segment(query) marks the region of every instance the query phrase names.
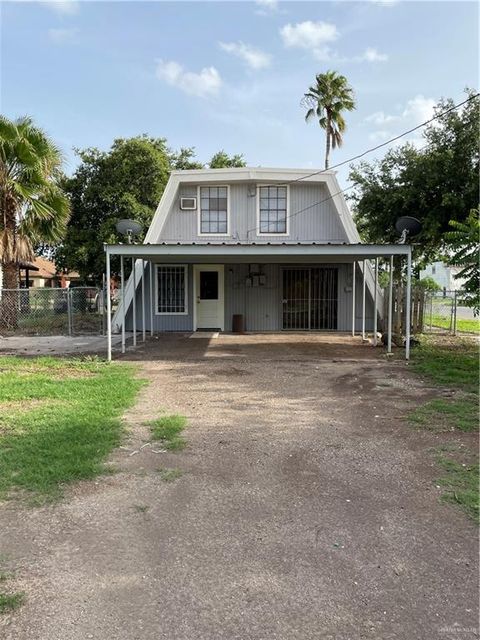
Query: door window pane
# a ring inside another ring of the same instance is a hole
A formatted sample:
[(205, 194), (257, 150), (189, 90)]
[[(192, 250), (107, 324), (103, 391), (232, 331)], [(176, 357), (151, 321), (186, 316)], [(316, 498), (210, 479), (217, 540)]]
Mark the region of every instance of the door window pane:
[(218, 271), (200, 271), (200, 300), (218, 300)]

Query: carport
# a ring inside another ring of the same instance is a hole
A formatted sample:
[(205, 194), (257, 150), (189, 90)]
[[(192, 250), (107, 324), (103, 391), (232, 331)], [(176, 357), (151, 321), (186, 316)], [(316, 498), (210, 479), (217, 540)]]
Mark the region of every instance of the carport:
[[(400, 256), (406, 259), (407, 284), (406, 289), (406, 317), (411, 317), (411, 290), (412, 250), (409, 244), (360, 244), (303, 243), (227, 243), (127, 244), (105, 245), (106, 259), (106, 282), (110, 282), (112, 256), (120, 257), (120, 281), (121, 301), (116, 314), (122, 335), (121, 346), (125, 353), (125, 327), (127, 310), (132, 306), (133, 344), (137, 345), (137, 333), (141, 332), (142, 340), (146, 341), (147, 327), (146, 317), (150, 319), (150, 334), (154, 334), (153, 321), (154, 310), (153, 269), (156, 264), (180, 264), (193, 265), (207, 263), (212, 265), (247, 264), (251, 263), (292, 265), (313, 264), (351, 264), (352, 282), (351, 300), (352, 308), (352, 337), (359, 333), (365, 338), (365, 311), (367, 288), (371, 291), (374, 303), (373, 324), (373, 345), (377, 344), (377, 322), (381, 292), (378, 286), (378, 271), (379, 259), (386, 259), (392, 276), (394, 256)], [(387, 318), (387, 349), (390, 354), (392, 348), (393, 277), (390, 277)], [(112, 359), (112, 328), (111, 299), (109, 294), (107, 298), (107, 359)], [(362, 314), (361, 333), (355, 327), (355, 307), (358, 295), (362, 298)], [(410, 323), (406, 322), (405, 356), (408, 361), (410, 354)], [(126, 284), (124, 276), (125, 260), (131, 260), (132, 272)], [(149, 309), (146, 308), (145, 286), (146, 274), (149, 274)], [(362, 285), (359, 292), (355, 284), (357, 269), (362, 275)], [(137, 293), (140, 289), (140, 310), (137, 309)]]

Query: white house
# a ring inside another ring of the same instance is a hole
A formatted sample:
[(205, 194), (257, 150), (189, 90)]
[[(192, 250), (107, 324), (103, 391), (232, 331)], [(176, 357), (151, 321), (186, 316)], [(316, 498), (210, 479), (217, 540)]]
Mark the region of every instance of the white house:
[(457, 291), (462, 289), (465, 283), (465, 279), (454, 277), (461, 271), (461, 267), (451, 266), (439, 261), (428, 265), (424, 269), (420, 271), (420, 279), (427, 277), (431, 277), (441, 288), (442, 290), (451, 291)]
[(126, 244), (107, 246), (107, 282), (110, 274), (110, 257), (115, 255), (134, 260), (135, 268), (124, 290), (123, 300), (112, 321), (113, 331), (138, 330), (154, 332), (211, 330), (232, 331), (234, 316), (242, 316), (246, 331), (347, 331), (356, 332), (375, 331), (383, 310), (374, 267), (377, 259), (403, 255), (411, 266), (411, 251), (408, 245), (367, 245), (362, 243), (333, 171), (308, 171), (303, 169), (227, 168), (178, 171), (172, 172), (143, 244), (139, 245)]

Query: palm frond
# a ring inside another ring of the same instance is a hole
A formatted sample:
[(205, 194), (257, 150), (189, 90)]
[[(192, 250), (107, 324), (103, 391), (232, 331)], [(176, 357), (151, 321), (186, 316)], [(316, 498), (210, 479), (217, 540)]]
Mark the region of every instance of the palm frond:
[(61, 175), (62, 155), (59, 149), (41, 129), (35, 126), (31, 118), (27, 116), (12, 121), (0, 115), (0, 201), (8, 204), (9, 210), (8, 215), (4, 217), (0, 249), (3, 261), (15, 261), (19, 255), (25, 256), (29, 254), (32, 242), (58, 241), (65, 230), (69, 215), (69, 201), (58, 186)]
[(320, 126), (329, 132), (332, 148), (335, 149), (343, 144), (343, 138), (342, 134), (346, 128), (346, 124), (343, 112), (354, 110), (356, 106), (353, 90), (348, 84), (346, 77), (332, 70), (316, 75), (316, 84), (310, 87), (304, 95), (303, 104), (308, 109), (305, 118), (309, 122), (316, 114)]

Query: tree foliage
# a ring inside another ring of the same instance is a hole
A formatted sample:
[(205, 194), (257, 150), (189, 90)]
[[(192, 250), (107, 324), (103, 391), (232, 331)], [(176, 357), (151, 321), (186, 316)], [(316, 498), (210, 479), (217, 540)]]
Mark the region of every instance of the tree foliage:
[[(92, 148), (77, 151), (81, 161), (73, 176), (64, 180), (64, 186), (71, 199), (72, 213), (64, 242), (56, 250), (56, 262), (58, 266), (70, 270), (77, 270), (85, 282), (101, 282), (105, 267), (105, 257), (103, 244), (126, 241), (116, 232), (115, 225), (120, 218), (132, 218), (142, 223), (143, 231), (137, 240), (142, 241), (150, 223), (165, 187), (171, 170), (201, 169), (205, 166), (196, 159), (194, 147), (181, 148), (179, 152), (171, 151), (164, 138), (153, 138), (144, 135), (126, 139), (118, 138), (107, 152)], [(222, 150), (212, 158), (210, 165), (220, 163), (224, 166), (237, 166), (244, 160), (240, 155), (229, 156)], [(119, 266), (118, 259), (112, 259), (112, 273), (118, 273)]]
[(472, 210), (465, 222), (453, 220), (449, 223), (453, 229), (445, 234), (445, 238), (453, 252), (448, 260), (449, 264), (460, 267), (460, 270), (455, 277), (460, 279), (466, 279), (462, 289), (467, 293), (466, 302), (475, 309), (476, 313), (480, 313), (480, 229), (479, 208)]
[(355, 183), (355, 191), (352, 198), (355, 220), (363, 239), (370, 242), (395, 242), (399, 240), (394, 228), (395, 222), (400, 216), (409, 215), (419, 219), (423, 227), (421, 234), (414, 239), (417, 244), (416, 257), (421, 264), (435, 259), (448, 251), (449, 240), (446, 233), (450, 228), (450, 221), (465, 222), (471, 210), (478, 205), (479, 135), (480, 100), (472, 91), (467, 91), (468, 102), (462, 109), (453, 109), (453, 100), (442, 99), (435, 108), (436, 115), (452, 109), (423, 130), (425, 148), (418, 149), (410, 143), (391, 150), (381, 160), (370, 163), (364, 162), (352, 168), (349, 178)]
[(440, 291), (441, 289), (440, 285), (430, 276), (425, 277), (420, 279), (416, 282), (414, 284), (422, 289), (426, 292), (430, 293), (434, 293)]
[(346, 128), (346, 123), (343, 115), (344, 111), (351, 111), (355, 109), (355, 103), (353, 90), (349, 85), (346, 77), (335, 71), (329, 71), (325, 73), (316, 75), (315, 85), (311, 86), (305, 94), (302, 101), (307, 110), (305, 117), (306, 121), (317, 119), (321, 128), (325, 130), (326, 137), (325, 170), (329, 167), (330, 150), (342, 146), (343, 142), (343, 134)]
[(203, 163), (195, 159), (195, 147), (189, 147), (187, 148), (181, 148), (179, 152), (170, 152), (169, 156), (171, 168), (176, 170), (180, 170), (203, 169), (204, 167)]
[(103, 243), (121, 242), (126, 240), (116, 233), (115, 224), (120, 218), (132, 218), (140, 222), (143, 228), (142, 240), (168, 179), (170, 168), (169, 152), (164, 140), (140, 136), (132, 138), (115, 140), (110, 150), (106, 152), (93, 148), (77, 151), (82, 162), (72, 177), (65, 180), (65, 189), (71, 198), (72, 212), (64, 243), (56, 250), (56, 263), (63, 268), (78, 270), (84, 281), (101, 281), (105, 262)]
[(18, 288), (18, 262), (32, 260), (34, 256), (33, 245), (43, 242), (57, 242), (64, 233), (69, 214), (69, 202), (59, 185), (62, 157), (58, 148), (41, 129), (37, 127), (29, 116), (12, 121), (0, 115), (0, 262), (3, 266), (5, 288)]
[(213, 155), (209, 163), (209, 169), (215, 169), (233, 167), (245, 167), (246, 163), (242, 154), (238, 154), (230, 156), (222, 149)]

